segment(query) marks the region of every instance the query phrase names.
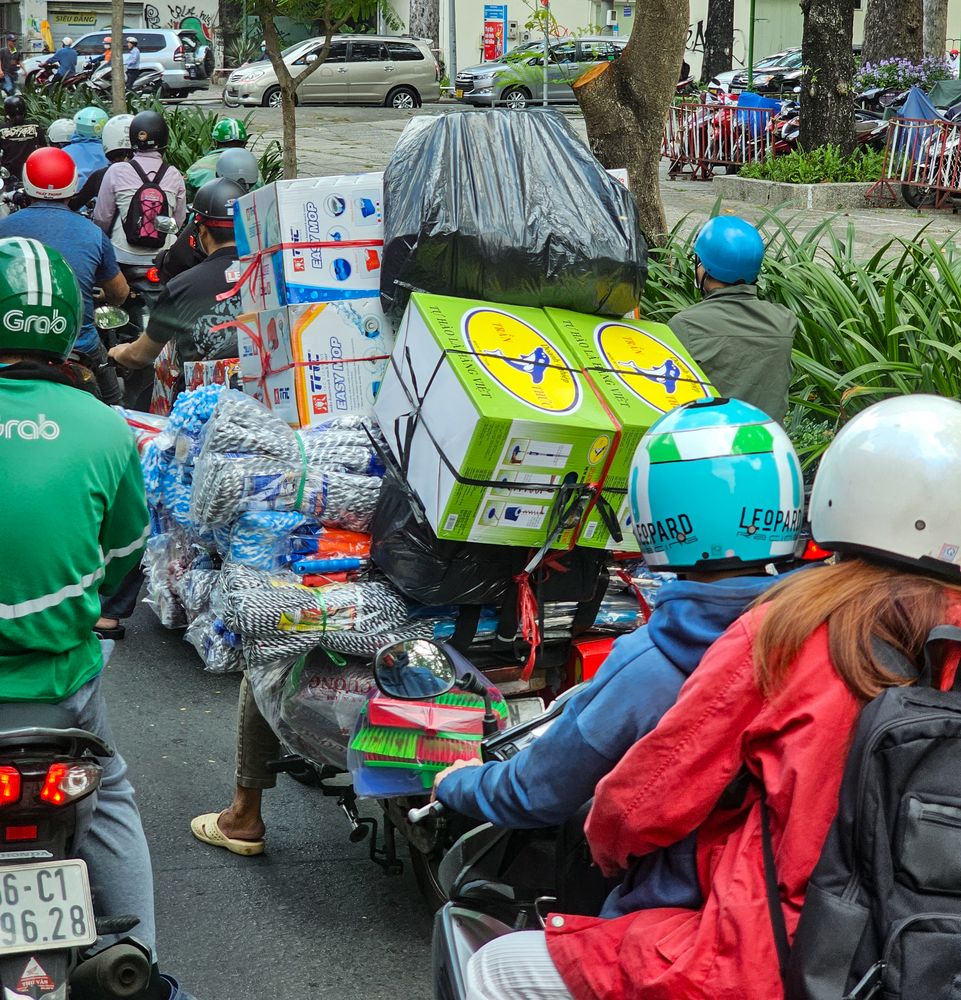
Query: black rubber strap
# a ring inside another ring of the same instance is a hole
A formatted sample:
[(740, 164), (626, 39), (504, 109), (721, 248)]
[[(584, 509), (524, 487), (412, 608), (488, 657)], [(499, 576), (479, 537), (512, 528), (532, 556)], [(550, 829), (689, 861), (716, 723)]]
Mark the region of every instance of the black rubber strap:
[(779, 969), (782, 981), (785, 981), (790, 950), (786, 925), (780, 899), (771, 835), (769, 813), (763, 789), (762, 788), (760, 801), (762, 832), (762, 845), (768, 906), (778, 958)]

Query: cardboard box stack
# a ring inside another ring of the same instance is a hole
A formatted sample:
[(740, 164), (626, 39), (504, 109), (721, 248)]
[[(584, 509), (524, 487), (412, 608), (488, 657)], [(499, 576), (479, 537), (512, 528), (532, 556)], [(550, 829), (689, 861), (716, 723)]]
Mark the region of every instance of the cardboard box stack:
[(239, 354), (245, 390), (297, 428), (334, 416), (369, 413), (394, 343), (392, 329), (380, 306), (379, 293), (383, 237), (382, 174), (277, 181), (239, 200), (234, 221), (244, 276), (240, 292), (242, 313), (238, 330)]

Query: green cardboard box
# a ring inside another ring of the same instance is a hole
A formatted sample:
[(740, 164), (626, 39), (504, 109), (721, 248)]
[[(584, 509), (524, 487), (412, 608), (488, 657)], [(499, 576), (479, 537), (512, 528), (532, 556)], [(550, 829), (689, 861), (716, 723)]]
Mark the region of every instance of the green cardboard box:
[[(556, 333), (543, 310), (415, 293), (396, 335), (394, 351), (373, 410), (392, 450), (423, 506), (435, 534), (442, 539), (537, 547), (546, 540), (548, 513), (557, 488), (569, 475), (579, 482), (596, 481), (605, 467), (614, 437), (614, 426), (580, 368), (559, 345)], [(543, 485), (547, 488), (534, 491), (513, 489), (512, 484)], [(569, 546), (573, 532), (568, 530), (555, 547)]]
[(577, 365), (584, 368), (596, 390), (603, 398), (621, 429), (621, 437), (605, 480), (604, 497), (616, 513), (623, 535), (622, 543), (615, 542), (596, 507), (585, 520), (577, 543), (588, 547), (640, 552), (631, 527), (629, 504), (626, 491), (631, 463), (641, 437), (660, 416), (681, 404), (718, 395), (667, 325), (650, 322), (604, 318), (549, 308), (546, 312)]

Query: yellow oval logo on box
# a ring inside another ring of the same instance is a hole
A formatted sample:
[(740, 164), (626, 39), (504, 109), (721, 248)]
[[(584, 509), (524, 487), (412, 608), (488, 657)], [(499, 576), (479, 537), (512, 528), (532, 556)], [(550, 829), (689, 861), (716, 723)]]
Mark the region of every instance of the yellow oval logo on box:
[(679, 406), (693, 401), (713, 397), (710, 386), (703, 384), (687, 362), (672, 349), (654, 336), (638, 328), (618, 323), (604, 323), (595, 329), (595, 342), (602, 358), (628, 389), (651, 407), (665, 413)]
[(558, 414), (573, 412), (579, 406), (581, 391), (578, 380), (565, 357), (541, 332), (513, 315), (491, 308), (474, 309), (463, 318), (463, 331), (466, 343), (479, 362), (496, 382), (518, 400), (540, 411)]

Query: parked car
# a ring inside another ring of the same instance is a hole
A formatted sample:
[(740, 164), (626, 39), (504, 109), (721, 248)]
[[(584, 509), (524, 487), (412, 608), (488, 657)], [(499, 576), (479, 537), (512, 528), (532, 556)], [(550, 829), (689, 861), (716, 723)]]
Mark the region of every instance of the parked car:
[[(799, 81), (802, 70), (802, 56), (800, 48), (791, 48), (764, 58), (754, 64), (754, 89), (760, 92), (768, 92), (772, 79), (780, 81), (781, 77), (795, 74)], [(708, 90), (715, 93), (736, 93), (747, 88), (747, 74), (745, 69), (741, 68), (717, 74), (709, 83)], [(777, 93), (781, 88), (778, 82)]]
[[(185, 30), (125, 28), (124, 38), (136, 37), (141, 54), (141, 73), (161, 71), (163, 80), (160, 96), (184, 96), (193, 91), (209, 89), (211, 76), (214, 66), (214, 54), (209, 44), (199, 42), (194, 32)], [(112, 36), (110, 31), (98, 31), (81, 36), (73, 45), (78, 54), (78, 68), (82, 68), (90, 59), (102, 57), (104, 52), (104, 39)], [(24, 78), (28, 83), (49, 55), (27, 58), (23, 63)], [(119, 55), (125, 47), (114, 42), (111, 47)]]
[[(542, 101), (544, 82), (544, 42), (535, 40), (508, 52), (502, 59), (461, 70), (455, 80), (455, 97), (460, 101), (477, 107), (502, 106), (519, 109)], [(628, 40), (608, 36), (566, 37), (550, 44), (547, 70), (548, 84), (548, 102), (553, 103), (576, 103), (571, 84), (596, 63), (617, 59)]]
[[(429, 41), (406, 36), (334, 35), (329, 54), (323, 65), (303, 82), (297, 92), (298, 103), (339, 104), (343, 103), (378, 104), (403, 110), (419, 107), (424, 102), (437, 102), (440, 96), (440, 67), (431, 50)], [(280, 107), (281, 91), (271, 62), (260, 60), (235, 70), (229, 77), (223, 93), (223, 101), (229, 108), (244, 105)], [(325, 38), (312, 38), (292, 46), (281, 52), (285, 62), (294, 75), (317, 57)]]

